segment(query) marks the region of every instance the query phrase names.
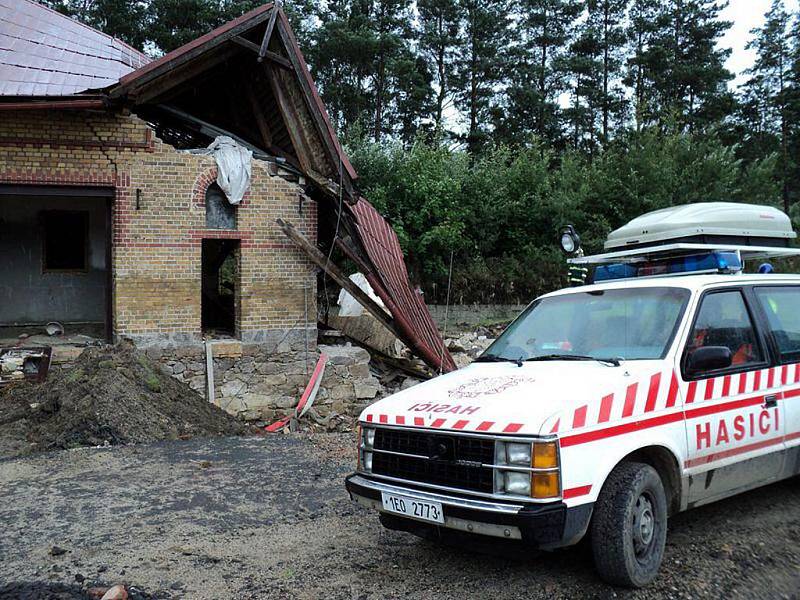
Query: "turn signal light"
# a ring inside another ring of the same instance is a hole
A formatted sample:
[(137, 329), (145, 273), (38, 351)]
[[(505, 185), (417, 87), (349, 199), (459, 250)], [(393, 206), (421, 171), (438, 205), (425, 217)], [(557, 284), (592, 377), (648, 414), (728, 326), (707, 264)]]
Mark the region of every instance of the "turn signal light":
[(534, 472), (532, 475), (532, 483), (531, 487), (532, 493), (532, 497), (538, 499), (553, 498), (559, 496), (559, 476), (557, 472), (550, 472), (540, 473)]
[(540, 443), (538, 442), (533, 444), (533, 468), (539, 469), (554, 468), (558, 467), (558, 459), (557, 444), (554, 442)]

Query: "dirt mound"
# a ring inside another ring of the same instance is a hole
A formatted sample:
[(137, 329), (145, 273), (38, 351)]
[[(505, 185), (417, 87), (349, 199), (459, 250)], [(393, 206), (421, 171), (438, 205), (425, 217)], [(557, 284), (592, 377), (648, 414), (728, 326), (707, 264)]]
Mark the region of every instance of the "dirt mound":
[(51, 371), (47, 381), (38, 384), (20, 383), (0, 387), (0, 457), (32, 452), (88, 446), (140, 443), (187, 437), (243, 434), (249, 430), (246, 425), (208, 402), (184, 384), (165, 374), (143, 354), (126, 344), (115, 348), (94, 348), (86, 350), (69, 370)]

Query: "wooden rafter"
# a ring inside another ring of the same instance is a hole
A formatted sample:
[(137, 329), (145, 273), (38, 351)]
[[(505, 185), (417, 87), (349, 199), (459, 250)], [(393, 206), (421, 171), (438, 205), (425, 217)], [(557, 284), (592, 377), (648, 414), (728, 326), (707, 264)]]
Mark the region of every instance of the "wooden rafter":
[(235, 36), (231, 41), (254, 52), (259, 55), (259, 63), (264, 57), (285, 69), (292, 70), (292, 65), (290, 61), (276, 53), (268, 50), (267, 50), (262, 57), (260, 47), (256, 44), (249, 40), (240, 36)]
[(266, 149), (272, 148), (273, 143), (273, 137), (261, 106), (258, 101), (250, 81), (246, 86), (246, 92), (262, 139)]
[(268, 47), (275, 25), (278, 12), (280, 9), (280, 5), (279, 0), (275, 0), (268, 23), (258, 54), (258, 62), (262, 62), (268, 51)]
[(366, 293), (340, 270), (336, 264), (331, 261), (308, 240), (290, 223), (277, 218), (277, 223), (285, 235), (317, 265), (324, 271), (341, 287), (347, 291), (390, 332), (397, 337), (402, 339), (395, 325), (394, 319)]
[(313, 169), (303, 134), (300, 125), (297, 121), (294, 114), (293, 109), (284, 91), (280, 80), (271, 65), (265, 64), (263, 66), (268, 79), (275, 99), (289, 135), (294, 149), (303, 170), (309, 171)]

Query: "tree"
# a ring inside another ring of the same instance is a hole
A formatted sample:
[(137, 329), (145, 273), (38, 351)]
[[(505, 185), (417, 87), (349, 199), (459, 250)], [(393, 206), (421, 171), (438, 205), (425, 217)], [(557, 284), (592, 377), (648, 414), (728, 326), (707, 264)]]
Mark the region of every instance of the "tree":
[(365, 127), (371, 125), (373, 116), (372, 112), (373, 102), (372, 93), (368, 86), (372, 65), (374, 38), (371, 27), (370, 0), (328, 0), (318, 11), (319, 25), (312, 36), (312, 43), (309, 53), (312, 73), (325, 101), (327, 110), (341, 133), (347, 135), (352, 127), (360, 124)]
[(659, 43), (669, 23), (669, 15), (660, 5), (649, 0), (633, 0), (629, 13), (629, 22), (627, 30), (627, 59), (623, 81), (632, 91), (632, 99), (635, 128), (637, 132), (656, 120), (658, 113), (655, 85), (655, 73), (664, 68), (667, 60), (667, 50)]
[(622, 64), (622, 51), (625, 40), (624, 21), (628, 0), (589, 0), (587, 5), (588, 11), (588, 32), (594, 37), (598, 51), (602, 86), (597, 92), (602, 118), (602, 143), (607, 144), (610, 135), (609, 122), (612, 117), (619, 118), (625, 110), (624, 94), (618, 85)]
[(407, 59), (407, 39), (410, 35), (410, 0), (374, 0), (373, 16), (372, 21), (374, 29), (373, 52), (373, 85), (374, 103), (373, 136), (376, 141), (380, 140), (384, 133), (391, 133), (393, 128), (383, 120), (391, 110), (390, 95), (397, 89), (394, 85), (399, 70)]
[(442, 132), (444, 111), (452, 97), (455, 85), (454, 75), (456, 59), (456, 52), (459, 42), (459, 7), (456, 0), (417, 0), (417, 6), (419, 17), (419, 27), (418, 40), (421, 57), (434, 66), (435, 95), (433, 120), (437, 133)]
[(468, 127), (465, 139), (469, 150), (474, 156), (487, 143), (489, 130), (488, 125), (493, 107), (496, 103), (497, 89), (504, 77), (504, 50), (507, 46), (509, 37), (509, 6), (506, 0), (461, 0), (460, 8), (463, 39), (456, 52), (457, 76), (457, 91), (455, 95), (457, 107), (467, 114)]
[(701, 130), (709, 125), (716, 124), (734, 108), (733, 97), (726, 87), (733, 75), (723, 66), (731, 51), (719, 48), (718, 42), (731, 23), (720, 19), (719, 14), (727, 3), (716, 0), (671, 0), (665, 5), (670, 15), (669, 28), (663, 33), (659, 42), (666, 50), (667, 61), (662, 69), (655, 72), (655, 85), (661, 97), (661, 108), (664, 113), (673, 115), (677, 118), (679, 126), (689, 131)]
[(792, 50), (789, 35), (790, 18), (784, 8), (782, 0), (774, 0), (765, 17), (764, 25), (751, 31), (753, 36), (746, 48), (756, 50), (756, 62), (747, 72), (750, 77), (743, 89), (744, 118), (750, 132), (750, 141), (761, 147), (759, 154), (773, 149), (771, 141), (777, 141), (780, 156), (779, 167), (782, 183), (782, 199), (785, 212), (789, 211), (789, 183), (788, 179), (789, 163), (788, 147), (789, 139), (789, 125), (788, 106), (792, 64), (791, 55)]
[(562, 136), (558, 100), (560, 95), (568, 89), (567, 49), (573, 34), (576, 18), (582, 9), (578, 0), (519, 0), (519, 21), (514, 35), (519, 40), (512, 51), (510, 64), (513, 69), (506, 95), (507, 106), (500, 126), (501, 140), (520, 144), (533, 133), (541, 139), (559, 144)]

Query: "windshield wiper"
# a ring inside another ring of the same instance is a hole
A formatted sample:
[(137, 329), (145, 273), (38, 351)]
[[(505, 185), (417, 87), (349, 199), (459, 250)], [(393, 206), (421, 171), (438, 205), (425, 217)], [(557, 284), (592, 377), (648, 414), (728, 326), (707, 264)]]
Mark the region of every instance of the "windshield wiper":
[(620, 358), (601, 358), (585, 355), (563, 354), (549, 354), (545, 355), (532, 357), (525, 359), (525, 362), (540, 361), (572, 360), (577, 361), (595, 361), (616, 366), (620, 365)]
[(474, 362), (509, 362), (518, 364), (522, 361), (520, 359), (510, 358), (500, 356), (492, 354), (484, 354), (476, 358)]

